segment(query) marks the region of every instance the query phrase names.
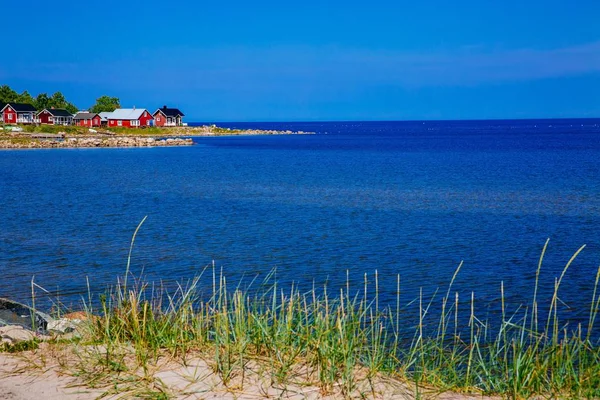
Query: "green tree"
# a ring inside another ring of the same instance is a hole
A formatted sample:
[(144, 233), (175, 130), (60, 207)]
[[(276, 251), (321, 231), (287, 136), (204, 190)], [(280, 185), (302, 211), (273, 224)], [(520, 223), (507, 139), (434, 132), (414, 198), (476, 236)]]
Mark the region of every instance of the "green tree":
[(61, 92), (56, 92), (50, 97), (49, 102), (49, 106), (51, 107), (64, 109), (66, 106), (67, 102), (64, 96)]
[(50, 99), (47, 94), (48, 93), (41, 93), (36, 96), (34, 104), (37, 110), (40, 111), (44, 109), (50, 108)]
[(78, 108), (72, 103), (67, 101), (63, 94), (60, 92), (56, 92), (48, 99), (48, 103), (46, 107), (52, 107), (56, 108), (65, 109), (73, 114), (77, 112)]
[(35, 103), (35, 101), (33, 97), (29, 94), (27, 90), (26, 90), (21, 93), (22, 94), (17, 95), (16, 102), (21, 103), (34, 105)]
[(1, 86), (0, 87), (0, 105), (3, 105), (4, 103), (15, 102), (18, 96), (18, 94), (7, 85), (3, 85)]
[(96, 113), (105, 112), (111, 112), (120, 107), (120, 100), (116, 97), (112, 97), (104, 95), (96, 99), (96, 103), (90, 108), (90, 112)]
[(64, 108), (70, 113), (73, 114), (77, 113), (79, 109), (75, 105), (70, 102), (67, 102)]

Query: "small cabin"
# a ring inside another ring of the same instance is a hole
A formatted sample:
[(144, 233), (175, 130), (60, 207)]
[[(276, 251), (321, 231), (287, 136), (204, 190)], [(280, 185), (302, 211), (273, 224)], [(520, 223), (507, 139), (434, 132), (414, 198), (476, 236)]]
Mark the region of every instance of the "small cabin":
[(34, 106), (30, 104), (18, 103), (8, 103), (3, 105), (1, 110), (0, 110), (2, 122), (6, 124), (31, 124), (35, 122), (36, 113), (37, 111)]
[(168, 108), (166, 105), (161, 108), (157, 109), (153, 115), (155, 121), (155, 125), (161, 127), (167, 127), (182, 126), (183, 124), (182, 118), (184, 115), (179, 109), (175, 108)]
[(55, 125), (71, 125), (73, 122), (73, 115), (65, 109), (56, 109), (53, 108), (49, 109), (45, 109), (41, 111), (37, 114), (37, 118), (40, 124)]
[(134, 108), (130, 109), (117, 109), (108, 115), (107, 114), (108, 123), (108, 127), (127, 127), (134, 128), (147, 126), (151, 126), (153, 119), (152, 115), (145, 109), (139, 109)]
[(74, 124), (78, 126), (89, 127), (101, 127), (101, 117), (98, 113), (82, 112), (78, 112), (73, 118)]

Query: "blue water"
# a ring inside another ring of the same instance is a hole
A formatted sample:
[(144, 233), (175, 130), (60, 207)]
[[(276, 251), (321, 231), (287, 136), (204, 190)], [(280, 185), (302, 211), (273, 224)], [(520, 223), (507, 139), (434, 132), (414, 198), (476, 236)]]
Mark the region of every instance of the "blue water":
[(551, 238), (541, 274), (541, 297), (547, 300), (566, 262), (581, 245), (588, 245), (568, 269), (559, 294), (564, 305), (561, 315), (574, 323), (586, 321), (596, 273), (600, 260), (600, 120), (530, 120), (522, 121), (263, 123), (219, 124), (232, 127), (314, 131), (315, 135), (196, 138), (194, 147), (137, 149), (65, 149), (0, 151), (0, 296), (27, 302), (31, 296), (31, 279), (51, 293), (36, 289), (38, 296), (76, 306), (90, 283), (92, 292), (102, 291), (124, 272), (132, 233), (144, 216), (149, 216), (137, 236), (132, 259), (133, 274), (167, 286), (191, 279), (212, 263), (227, 276), (230, 283), (246, 285), (254, 278), (261, 282), (272, 269), (283, 287), (295, 281), (302, 289), (327, 284), (330, 292), (338, 293), (348, 276), (353, 290), (361, 290), (366, 273), (370, 292), (374, 292), (374, 274), (377, 269), (381, 304), (396, 300), (396, 280), (399, 273), (401, 303), (407, 304), (423, 291), (426, 295), (445, 291), (457, 265), (464, 263), (454, 287), (466, 303), (474, 291), (479, 315), (486, 319), (498, 312), (501, 281), (512, 309), (531, 299), (538, 259), (546, 239)]

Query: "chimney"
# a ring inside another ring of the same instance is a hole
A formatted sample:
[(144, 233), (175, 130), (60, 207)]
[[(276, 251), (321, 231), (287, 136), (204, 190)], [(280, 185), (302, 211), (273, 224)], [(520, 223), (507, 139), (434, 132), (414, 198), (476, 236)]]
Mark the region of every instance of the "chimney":
[(163, 110), (166, 110), (167, 108), (167, 107), (165, 104), (163, 107)]

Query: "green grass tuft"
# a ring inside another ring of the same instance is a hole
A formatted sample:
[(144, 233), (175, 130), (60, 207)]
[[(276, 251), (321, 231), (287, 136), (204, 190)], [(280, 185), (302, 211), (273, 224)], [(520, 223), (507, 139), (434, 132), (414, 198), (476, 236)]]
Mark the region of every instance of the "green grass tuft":
[[(476, 312), (476, 297), (474, 293), (463, 303), (452, 287), (463, 264), (458, 267), (442, 297), (425, 298), (422, 293), (414, 304), (419, 322), (407, 338), (407, 310), (400, 305), (400, 276), (397, 276), (397, 304), (381, 307), (379, 300), (379, 274), (375, 272), (373, 289), (366, 273), (363, 287), (351, 289), (349, 281), (338, 293), (329, 293), (327, 287), (302, 292), (294, 286), (284, 291), (269, 275), (259, 290), (231, 290), (224, 275), (209, 267), (187, 285), (181, 285), (172, 293), (137, 280), (122, 279), (107, 293), (101, 296), (100, 310), (94, 310), (88, 299), (87, 310), (99, 317), (90, 317), (85, 343), (98, 351), (87, 353), (81, 372), (88, 382), (106, 382), (110, 376), (119, 378), (113, 385), (120, 390), (140, 390), (148, 396), (168, 396), (151, 378), (151, 367), (166, 355), (183, 360), (191, 353), (207, 355), (213, 370), (226, 386), (244, 387), (246, 373), (257, 364), (274, 385), (300, 381), (318, 385), (323, 393), (341, 392), (346, 397), (356, 396), (360, 381), (386, 376), (413, 382), (417, 398), (422, 388), (478, 393), (521, 399), (536, 397), (600, 398), (600, 347), (594, 334), (600, 301), (597, 289), (600, 278), (599, 268), (592, 297), (587, 327), (570, 328), (560, 320), (558, 309), (560, 287), (567, 270), (584, 246), (573, 255), (556, 281), (552, 298), (549, 305), (538, 304), (538, 280), (547, 246), (546, 242), (539, 262), (531, 304), (520, 305), (512, 314), (506, 307), (504, 283), (500, 287), (501, 314), (493, 324), (480, 320)], [(212, 292), (208, 297), (200, 295), (199, 281), (205, 273), (212, 273)], [(426, 322), (433, 309), (441, 311), (435, 329), (427, 328)], [(134, 386), (134, 372), (142, 370), (142, 377)]]

